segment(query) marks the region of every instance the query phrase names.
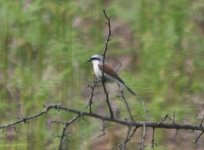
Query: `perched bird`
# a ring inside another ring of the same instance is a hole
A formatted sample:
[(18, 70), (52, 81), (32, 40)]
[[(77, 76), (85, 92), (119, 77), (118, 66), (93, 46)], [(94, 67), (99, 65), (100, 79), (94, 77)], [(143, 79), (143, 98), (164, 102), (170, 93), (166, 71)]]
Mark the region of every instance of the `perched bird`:
[(136, 95), (135, 92), (132, 91), (125, 83), (117, 74), (111, 67), (104, 63), (104, 67), (103, 64), (103, 56), (99, 55), (94, 55), (87, 61), (91, 61), (93, 65), (93, 69), (95, 74), (97, 78), (97, 79), (102, 80), (103, 72), (102, 74), (103, 67), (104, 69), (104, 78), (105, 82), (115, 82), (119, 84), (121, 86), (127, 88), (128, 91), (134, 95)]

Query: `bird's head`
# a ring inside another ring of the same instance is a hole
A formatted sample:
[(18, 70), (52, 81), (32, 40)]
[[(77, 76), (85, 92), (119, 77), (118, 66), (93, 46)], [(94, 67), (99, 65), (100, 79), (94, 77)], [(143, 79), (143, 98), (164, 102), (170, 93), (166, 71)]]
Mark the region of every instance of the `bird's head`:
[(93, 62), (93, 61), (97, 61), (102, 62), (103, 60), (103, 56), (99, 55), (95, 54), (97, 55), (94, 55), (91, 57), (90, 58), (88, 61)]

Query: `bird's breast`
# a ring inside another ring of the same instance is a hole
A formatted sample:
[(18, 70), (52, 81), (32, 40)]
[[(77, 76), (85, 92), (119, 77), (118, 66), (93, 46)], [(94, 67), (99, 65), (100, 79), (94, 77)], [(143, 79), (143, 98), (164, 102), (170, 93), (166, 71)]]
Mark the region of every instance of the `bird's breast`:
[(98, 64), (94, 64), (93, 66), (94, 68), (94, 72), (97, 78), (100, 79), (102, 76), (102, 72), (98, 66)]

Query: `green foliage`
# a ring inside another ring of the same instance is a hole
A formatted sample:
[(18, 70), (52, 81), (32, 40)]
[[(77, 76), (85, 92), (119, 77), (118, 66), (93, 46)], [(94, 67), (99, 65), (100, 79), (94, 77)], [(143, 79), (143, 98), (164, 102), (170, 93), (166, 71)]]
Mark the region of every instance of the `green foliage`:
[[(107, 55), (112, 56), (127, 56), (132, 59), (128, 71), (121, 70), (121, 76), (124, 80), (138, 95), (138, 97), (131, 97), (125, 90), (125, 93), (134, 115), (139, 120), (145, 120), (145, 116), (142, 101), (144, 102), (148, 110), (150, 119), (158, 121), (167, 114), (173, 115), (174, 111), (176, 114), (176, 119), (180, 121), (187, 118), (188, 121), (196, 122), (194, 118), (195, 111), (197, 107), (201, 102), (195, 98), (201, 97), (204, 90), (203, 78), (204, 70), (204, 45), (203, 36), (204, 32), (203, 23), (203, 9), (204, 5), (203, 1), (177, 0), (166, 1), (138, 0), (139, 1), (129, 0), (128, 2), (121, 0), (104, 2), (91, 0), (81, 1), (72, 0), (56, 1), (37, 0), (33, 1), (26, 0), (16, 1), (5, 1), (1, 0), (0, 3), (0, 79), (0, 109), (1, 125), (2, 123), (18, 119), (30, 114), (37, 112), (42, 109), (44, 104), (51, 103), (61, 103), (77, 109), (84, 110), (88, 99), (86, 85), (94, 78), (91, 74), (91, 65), (85, 62), (92, 54), (102, 54), (104, 47), (104, 41), (106, 40), (105, 19), (102, 12), (102, 8), (106, 8), (111, 17), (113, 34)], [(47, 149), (54, 149), (58, 146), (59, 140), (55, 135), (61, 133), (62, 126), (58, 125), (48, 125), (46, 121), (53, 120), (67, 120), (74, 116), (68, 114), (51, 112), (49, 116), (42, 117), (34, 122), (26, 124), (26, 129), (22, 126), (17, 127), (17, 133), (10, 138), (9, 135), (10, 131), (5, 131), (1, 137), (0, 149)], [(86, 145), (90, 146), (89, 139), (93, 136), (97, 136), (94, 131), (98, 130), (100, 123), (90, 120), (81, 121), (76, 126), (72, 126), (70, 130), (71, 137), (67, 142), (67, 146), (71, 144), (72, 149), (82, 149), (81, 140)], [(117, 102), (120, 109), (121, 116), (127, 118), (126, 110), (122, 102)], [(159, 133), (159, 140), (162, 141), (163, 133)], [(162, 145), (157, 149), (165, 149)], [(102, 107), (96, 104), (93, 106)]]

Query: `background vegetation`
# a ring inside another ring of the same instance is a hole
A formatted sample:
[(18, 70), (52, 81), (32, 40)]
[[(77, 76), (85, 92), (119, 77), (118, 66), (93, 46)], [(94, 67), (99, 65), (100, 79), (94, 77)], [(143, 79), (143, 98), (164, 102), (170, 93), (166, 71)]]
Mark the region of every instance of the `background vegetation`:
[[(93, 54), (102, 54), (107, 31), (102, 9), (106, 8), (111, 17), (112, 37), (107, 55), (122, 63), (120, 74), (130, 87), (139, 94), (136, 98), (126, 93), (136, 120), (146, 120), (142, 100), (148, 110), (148, 120), (158, 121), (167, 114), (172, 115), (176, 112), (176, 121), (186, 123), (198, 123), (204, 114), (203, 108), (204, 74), (204, 0), (173, 0), (169, 1), (157, 0), (131, 0), (127, 1), (121, 0), (77, 0), (17, 0), (9, 1), (0, 0), (0, 98), (0, 125), (36, 112), (42, 109), (44, 104), (59, 103), (84, 111), (88, 101), (90, 90), (86, 87), (93, 79), (92, 66), (85, 61)], [(30, 123), (6, 130), (0, 131), (0, 149), (57, 149), (59, 142), (57, 135), (61, 134), (62, 126), (54, 124), (49, 124), (49, 120), (65, 120), (71, 118), (72, 114), (57, 113), (51, 112), (47, 116)], [(72, 150), (89, 149), (108, 149), (117, 145), (123, 137), (124, 128), (113, 125), (108, 125), (107, 134), (101, 138), (95, 139), (100, 134), (101, 122), (85, 119), (76, 124), (69, 131), (69, 138), (66, 143)], [(181, 132), (174, 138), (175, 131), (156, 131), (156, 149), (193, 149), (194, 134)], [(102, 98), (103, 93), (99, 88), (94, 103), (95, 112), (107, 114), (107, 108)], [(127, 117), (127, 113), (121, 99), (112, 95), (112, 106), (119, 112), (121, 117)], [(141, 135), (139, 131), (135, 138), (136, 142), (140, 139)], [(133, 149), (136, 145), (129, 143), (129, 149)], [(202, 149), (203, 143), (199, 142), (198, 148)]]

